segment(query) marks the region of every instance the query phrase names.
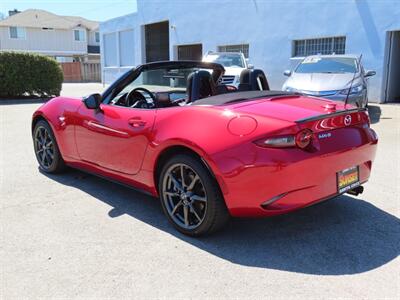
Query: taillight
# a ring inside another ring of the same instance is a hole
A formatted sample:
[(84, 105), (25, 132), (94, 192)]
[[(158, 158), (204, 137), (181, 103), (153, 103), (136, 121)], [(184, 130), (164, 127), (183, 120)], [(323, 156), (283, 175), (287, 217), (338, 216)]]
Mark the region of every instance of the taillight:
[(304, 129), (297, 133), (296, 138), (296, 144), (299, 148), (303, 149), (310, 145), (310, 144), (312, 140), (313, 133), (311, 130), (307, 129)]
[(286, 136), (270, 137), (268, 138), (255, 141), (256, 144), (263, 147), (280, 148), (292, 147), (296, 145), (295, 139), (295, 135), (290, 135)]
[(304, 149), (311, 144), (313, 134), (311, 130), (307, 129), (303, 129), (295, 135), (290, 135), (270, 137), (262, 139), (255, 141), (255, 144), (262, 147), (277, 148), (286, 148), (293, 147), (297, 146), (299, 148)]

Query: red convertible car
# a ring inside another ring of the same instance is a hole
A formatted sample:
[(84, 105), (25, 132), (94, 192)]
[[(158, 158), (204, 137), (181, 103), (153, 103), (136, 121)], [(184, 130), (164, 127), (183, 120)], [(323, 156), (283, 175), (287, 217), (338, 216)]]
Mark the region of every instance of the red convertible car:
[(290, 212), (336, 196), (345, 192), (357, 194), (363, 191), (361, 185), (368, 180), (377, 147), (377, 136), (371, 128), (367, 111), (336, 102), (284, 92), (270, 91), (264, 73), (260, 70), (246, 70), (241, 74), (239, 88), (219, 84), (225, 68), (218, 64), (187, 61), (149, 63), (128, 71), (102, 94), (94, 94), (82, 99), (57, 97), (44, 104), (33, 114), (32, 131), (35, 153), (41, 169), (45, 172), (59, 172), (68, 166), (106, 177), (159, 197), (167, 219), (181, 232), (194, 236), (210, 233), (224, 225), (230, 216), (270, 216)]

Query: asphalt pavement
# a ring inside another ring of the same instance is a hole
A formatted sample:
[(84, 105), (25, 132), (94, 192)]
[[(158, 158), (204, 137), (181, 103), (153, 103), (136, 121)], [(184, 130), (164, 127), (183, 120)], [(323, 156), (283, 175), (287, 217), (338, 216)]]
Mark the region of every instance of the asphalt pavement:
[[(48, 175), (40, 172), (33, 152), (30, 129), (31, 114), (41, 104), (12, 102), (6, 105), (0, 102), (0, 201), (1, 205), (0, 220), (1, 237), (0, 252), (0, 299), (33, 298), (175, 298), (281, 298), (350, 298), (359, 299), (398, 298), (400, 294), (400, 210), (399, 205), (400, 159), (400, 105), (370, 105), (372, 125), (380, 137), (378, 151), (372, 174), (363, 194), (357, 197), (345, 195), (291, 214), (267, 219), (235, 219), (222, 231), (212, 236), (197, 239), (187, 237), (175, 231), (163, 216), (158, 200), (117, 184), (74, 170), (58, 175)], [(82, 92), (71, 84), (68, 88), (78, 94)], [(93, 85), (91, 92), (102, 87)]]

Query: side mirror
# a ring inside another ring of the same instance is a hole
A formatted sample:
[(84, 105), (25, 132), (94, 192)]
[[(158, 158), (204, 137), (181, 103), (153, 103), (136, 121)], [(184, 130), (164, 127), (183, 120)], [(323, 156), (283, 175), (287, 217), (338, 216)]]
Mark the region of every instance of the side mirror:
[(283, 75), (288, 77), (291, 76), (292, 72), (289, 70), (285, 70), (283, 74)]
[(254, 69), (254, 65), (252, 64), (248, 64), (248, 69)]
[(97, 110), (100, 109), (100, 105), (102, 101), (102, 96), (99, 94), (92, 94), (90, 95), (82, 98), (85, 105), (88, 109), (93, 109)]
[(364, 77), (370, 77), (376, 75), (376, 71), (370, 70), (369, 70), (365, 72)]

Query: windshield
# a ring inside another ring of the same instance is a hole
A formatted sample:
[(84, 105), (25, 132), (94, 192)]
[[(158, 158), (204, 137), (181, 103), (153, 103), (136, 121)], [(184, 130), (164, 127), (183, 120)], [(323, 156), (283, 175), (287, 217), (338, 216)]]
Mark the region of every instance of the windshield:
[(232, 67), (245, 68), (245, 66), (241, 54), (233, 53), (228, 53), (224, 54), (218, 53), (220, 54), (209, 54), (205, 57), (204, 61), (207, 62), (219, 63), (225, 67)]
[[(180, 99), (186, 97), (188, 81), (188, 76), (193, 73), (200, 70), (208, 71), (210, 75), (214, 73), (212, 69), (196, 68), (159, 68), (161, 69), (143, 70), (139, 76), (122, 87), (111, 100), (112, 103), (118, 103), (132, 91), (138, 88), (143, 88), (152, 93), (166, 92), (170, 93), (170, 98), (175, 98)], [(148, 93), (144, 93), (147, 100), (151, 100)]]
[[(151, 92), (165, 92), (173, 90), (175, 91), (179, 90), (184, 92), (186, 91), (187, 81), (188, 76), (192, 73), (201, 69), (197, 68), (180, 68), (178, 69), (163, 69), (145, 70), (134, 80), (126, 86), (124, 88), (119, 94), (123, 94), (132, 90), (139, 87), (145, 88)], [(211, 73), (214, 71), (210, 69), (209, 72)], [(205, 68), (200, 70), (206, 70)]]
[(357, 62), (355, 58), (339, 57), (328, 57), (330, 58), (322, 57), (307, 57), (300, 63), (295, 71), (297, 73), (354, 73), (358, 70), (357, 66)]

